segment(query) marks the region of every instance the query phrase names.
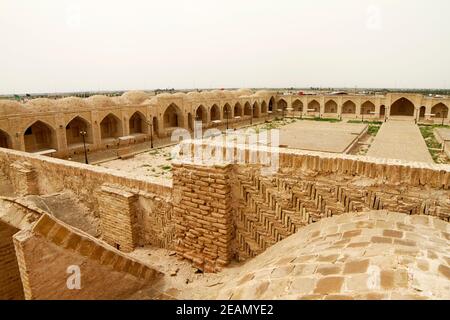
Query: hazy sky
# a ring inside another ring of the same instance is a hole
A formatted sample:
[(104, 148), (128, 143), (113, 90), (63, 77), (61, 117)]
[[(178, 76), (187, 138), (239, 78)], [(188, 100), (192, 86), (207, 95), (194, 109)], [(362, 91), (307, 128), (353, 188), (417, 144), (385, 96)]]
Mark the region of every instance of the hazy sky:
[(0, 93), (53, 92), (68, 91), (211, 87), (276, 87), (342, 86), (353, 87), (450, 87), (450, 0), (311, 0), (307, 1), (295, 0), (163, 0), (156, 1), (134, 0), (0, 0)]

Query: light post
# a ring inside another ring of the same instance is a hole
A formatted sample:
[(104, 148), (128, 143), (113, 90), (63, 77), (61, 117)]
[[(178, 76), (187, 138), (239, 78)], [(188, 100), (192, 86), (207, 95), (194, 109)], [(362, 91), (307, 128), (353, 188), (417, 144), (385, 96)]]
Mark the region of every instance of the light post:
[(146, 121), (149, 127), (150, 132), (151, 148), (152, 150), (154, 146), (153, 143), (153, 124), (149, 121), (148, 120)]
[(84, 150), (85, 160), (85, 164), (88, 164), (87, 152), (85, 140), (85, 137), (87, 133), (85, 130), (81, 130), (80, 133), (81, 137), (82, 135)]
[(226, 129), (228, 132), (229, 126), (229, 109), (226, 107), (225, 106), (224, 112), (226, 116)]
[(251, 112), (250, 125), (254, 124), (253, 123), (253, 116), (254, 106), (251, 106)]
[(442, 121), (441, 125), (444, 126), (445, 113), (442, 111)]

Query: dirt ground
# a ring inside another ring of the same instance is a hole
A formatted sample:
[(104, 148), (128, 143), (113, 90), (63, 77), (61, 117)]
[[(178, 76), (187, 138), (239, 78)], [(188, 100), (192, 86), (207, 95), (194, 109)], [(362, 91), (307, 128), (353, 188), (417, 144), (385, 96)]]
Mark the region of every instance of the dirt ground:
[[(357, 137), (365, 128), (365, 124), (353, 124), (342, 122), (333, 123), (317, 121), (310, 121), (291, 118), (286, 118), (283, 120), (274, 120), (269, 123), (258, 124), (251, 127), (246, 127), (231, 133), (228, 136), (229, 141), (253, 134), (276, 129), (280, 129), (280, 137), (279, 144), (290, 148), (340, 153), (344, 151)], [(123, 171), (129, 173), (130, 177), (141, 178), (150, 178), (153, 180), (171, 180), (172, 176), (171, 153), (173, 146), (158, 148), (140, 153), (131, 158), (123, 159), (117, 159), (99, 163), (98, 165), (104, 167)]]
[(171, 154), (172, 146), (166, 147), (155, 149), (138, 154), (131, 158), (125, 159), (118, 159), (100, 163), (99, 166), (124, 171), (130, 174), (131, 177), (139, 178), (146, 177), (150, 177), (153, 179), (170, 180), (172, 177)]

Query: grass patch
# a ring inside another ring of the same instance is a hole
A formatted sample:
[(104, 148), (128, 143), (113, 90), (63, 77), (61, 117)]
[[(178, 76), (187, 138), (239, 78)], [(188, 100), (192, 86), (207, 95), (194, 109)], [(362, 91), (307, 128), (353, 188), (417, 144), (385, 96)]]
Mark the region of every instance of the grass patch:
[(166, 170), (167, 171), (172, 169), (173, 168), (169, 165), (164, 165), (160, 167), (162, 168), (160, 169)]
[(380, 126), (384, 123), (381, 121), (368, 121), (364, 120), (366, 121), (356, 120), (348, 120), (347, 123), (360, 123), (376, 125)]
[(442, 126), (443, 125), (426, 125), (422, 124), (418, 126), (423, 137), (434, 162), (439, 163), (449, 163), (449, 159), (441, 152), (442, 144), (437, 141), (434, 135), (434, 129), (439, 128), (450, 128), (450, 126), (446, 125)]
[(367, 133), (372, 136), (376, 136), (378, 132), (381, 127), (381, 125), (379, 125), (369, 124), (368, 130)]
[(301, 120), (318, 121), (334, 123), (343, 121), (337, 118), (326, 118), (318, 117), (314, 117), (312, 118), (303, 118), (299, 119)]

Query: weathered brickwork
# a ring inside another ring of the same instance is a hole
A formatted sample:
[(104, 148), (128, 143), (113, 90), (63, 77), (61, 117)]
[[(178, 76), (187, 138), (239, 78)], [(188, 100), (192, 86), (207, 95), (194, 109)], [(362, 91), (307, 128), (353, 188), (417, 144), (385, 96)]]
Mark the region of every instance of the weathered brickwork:
[(5, 223), (0, 221), (0, 300), (20, 300), (24, 298), (23, 288), (21, 282), (17, 260), (12, 237), (19, 230)]
[(102, 235), (104, 240), (111, 245), (124, 252), (132, 252), (138, 241), (138, 229), (136, 213), (136, 209), (137, 195), (117, 187), (105, 185), (101, 187), (101, 191), (99, 195), (99, 204), (101, 223)]
[(14, 172), (11, 176), (11, 180), (14, 190), (15, 194), (22, 196), (35, 194), (39, 194), (38, 186), (37, 181), (37, 176), (36, 172), (29, 163), (25, 162), (17, 161), (10, 165), (11, 172)]
[[(229, 189), (227, 212), (233, 216), (227, 218), (232, 227), (230, 231), (233, 241), (228, 250), (228, 254), (242, 260), (259, 254), (274, 244), (294, 233), (302, 226), (318, 221), (323, 218), (350, 212), (385, 209), (413, 215), (430, 215), (449, 222), (450, 215), (450, 200), (449, 196), (450, 174), (449, 165), (433, 165), (363, 157), (336, 155), (312, 152), (292, 151), (279, 149), (279, 167), (271, 175), (261, 174), (261, 165), (249, 164), (250, 156), (255, 157), (255, 150), (251, 154), (242, 146), (227, 146), (227, 153), (237, 154), (240, 148), (244, 150), (240, 163), (230, 163), (223, 165), (227, 170), (227, 179), (223, 182), (228, 185)], [(198, 209), (199, 204), (195, 200), (203, 183), (202, 178), (213, 166), (202, 166), (197, 153), (195, 159), (184, 158), (185, 164), (174, 166), (174, 192), (179, 192), (181, 200), (174, 210), (180, 217), (177, 223), (177, 240), (180, 253), (201, 266), (205, 259), (215, 259), (205, 254), (205, 245), (201, 240), (204, 233), (215, 225), (207, 218), (207, 207), (213, 207), (210, 202), (202, 203), (202, 211)], [(203, 191), (209, 191), (209, 200), (221, 194), (205, 182)], [(209, 145), (194, 141), (190, 143), (197, 147), (202, 146), (208, 149)], [(262, 147), (260, 151), (269, 152), (275, 151)]]
[[(102, 242), (82, 232), (74, 230), (69, 226), (51, 216), (44, 214), (31, 230), (23, 230), (14, 236), (14, 242), (26, 299), (102, 299), (111, 299), (120, 298), (144, 287), (158, 276), (158, 272), (141, 263), (126, 256)], [(69, 275), (66, 269), (70, 266), (80, 266), (81, 278), (81, 290), (70, 290), (65, 283)]]
[[(146, 179), (141, 180), (130, 178), (124, 173), (104, 168), (65, 161), (48, 157), (38, 156), (12, 150), (0, 149), (0, 169), (7, 179), (21, 187), (16, 190), (30, 190), (22, 186), (33, 185), (38, 187), (40, 194), (49, 194), (67, 190), (73, 192), (81, 202), (90, 209), (90, 214), (96, 218), (100, 217), (99, 198), (97, 194), (101, 193), (101, 189), (104, 184), (115, 185), (136, 195), (138, 224), (140, 228), (138, 239), (138, 245), (144, 245), (149, 244), (168, 249), (173, 248), (174, 227), (172, 221), (172, 189), (170, 181), (166, 182), (156, 182)], [(18, 168), (23, 168), (26, 163), (26, 169), (32, 172), (33, 180), (25, 180), (21, 172), (10, 164), (15, 163)], [(18, 194), (32, 194), (29, 192), (22, 192)], [(26, 184), (27, 181), (32, 181), (34, 184)], [(38, 192), (33, 190), (32, 195)]]
[(447, 191), (436, 188), (414, 187), (407, 184), (394, 185), (375, 178), (362, 180), (361, 176), (350, 173), (346, 174), (311, 172), (306, 172), (294, 167), (288, 168), (284, 167), (282, 171), (272, 176), (261, 176), (259, 168), (250, 166), (234, 166), (236, 181), (233, 185), (239, 192), (240, 199), (236, 217), (236, 237), (239, 256), (242, 259), (260, 254), (270, 246), (292, 234), (300, 227), (318, 220), (347, 212), (359, 212), (374, 209), (385, 209), (413, 215), (427, 215), (436, 216), (448, 221), (450, 214), (450, 205)]
[(193, 262), (195, 266), (208, 272), (213, 272), (228, 264), (232, 258), (232, 240), (233, 236), (231, 188), (229, 182), (231, 166), (223, 166), (203, 167), (178, 164), (174, 164), (174, 217), (176, 225), (176, 250), (179, 255)]

